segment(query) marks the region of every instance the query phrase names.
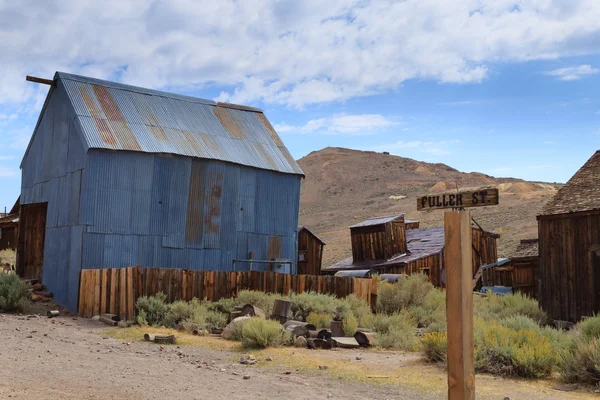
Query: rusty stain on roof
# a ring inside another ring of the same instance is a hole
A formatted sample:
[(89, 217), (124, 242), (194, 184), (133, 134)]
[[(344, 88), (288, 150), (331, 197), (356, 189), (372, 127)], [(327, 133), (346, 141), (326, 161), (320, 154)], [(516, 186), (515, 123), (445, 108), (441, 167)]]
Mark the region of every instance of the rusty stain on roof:
[(275, 162), (271, 157), (263, 145), (259, 143), (255, 143), (254, 145), (255, 147), (258, 151), (264, 158), (269, 164), (272, 168), (276, 169), (277, 168), (277, 164)]
[(222, 107), (216, 107), (214, 112), (222, 124), (230, 135), (235, 138), (240, 139), (244, 139), (245, 137), (244, 133), (240, 125), (236, 120), (232, 114), (231, 116), (231, 111), (226, 108)]
[(263, 125), (274, 141), (277, 146), (283, 146), (283, 143), (281, 139), (271, 124), (263, 113), (260, 113), (256, 115)]
[(305, 175), (260, 109), (256, 108), (212, 101), (69, 74), (57, 72), (55, 79), (59, 87), (64, 89), (77, 114), (76, 121), (79, 125), (87, 148), (142, 151), (147, 153), (173, 154), (197, 158), (211, 159), (290, 174)]

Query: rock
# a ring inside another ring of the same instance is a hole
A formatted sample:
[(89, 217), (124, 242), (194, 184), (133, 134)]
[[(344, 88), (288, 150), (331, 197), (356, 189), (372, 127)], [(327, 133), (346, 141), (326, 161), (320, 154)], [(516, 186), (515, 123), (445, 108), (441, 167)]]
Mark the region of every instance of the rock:
[(319, 369), (322, 370), (327, 370), (328, 368), (328, 366), (319, 366)]
[(241, 357), (239, 362), (240, 364), (249, 365), (253, 365), (257, 363), (257, 361), (255, 357), (251, 355), (245, 355)]
[(95, 321), (99, 321), (100, 319), (100, 315), (96, 315), (91, 318), (91, 319)]
[(273, 358), (270, 356), (269, 355), (266, 359), (266, 361), (273, 361)]
[(303, 336), (297, 336), (294, 342), (294, 346), (297, 347), (303, 348), (307, 347), (307, 339)]
[(285, 371), (284, 374), (287, 375), (291, 375), (292, 372), (290, 371)]
[(250, 376), (246, 375), (244, 376), (243, 377), (244, 380), (249, 380), (250, 378)]
[(232, 339), (235, 330), (235, 326), (240, 323), (244, 323), (242, 322), (249, 319), (252, 317), (246, 316), (241, 316), (243, 317), (238, 317), (233, 320), (225, 327), (221, 336), (226, 339)]
[(222, 368), (221, 367), (220, 372), (226, 372), (226, 369)]
[(30, 297), (31, 301), (35, 301), (33, 302), (39, 301), (41, 300), (41, 296), (34, 294), (33, 293)]
[(333, 395), (332, 394), (328, 394), (327, 397), (328, 398), (333, 398)]
[(360, 356), (356, 356), (356, 360), (360, 360), (359, 361), (363, 359), (364, 358)]

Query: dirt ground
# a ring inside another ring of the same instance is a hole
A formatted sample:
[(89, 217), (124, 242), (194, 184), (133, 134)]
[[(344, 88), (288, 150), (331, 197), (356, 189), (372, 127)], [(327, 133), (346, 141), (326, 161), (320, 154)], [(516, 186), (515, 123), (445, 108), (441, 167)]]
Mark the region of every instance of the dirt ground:
[[(416, 354), (355, 350), (322, 351), (288, 348), (269, 349), (255, 354), (260, 363), (251, 366), (238, 364), (241, 353), (236, 345), (218, 338), (183, 337), (180, 346), (160, 346), (141, 342), (142, 328), (112, 329), (99, 322), (68, 316), (52, 318), (0, 314), (0, 334), (2, 338), (0, 349), (0, 399), (31, 399), (205, 399), (282, 399), (440, 399), (446, 397), (444, 369), (423, 362)], [(477, 399), (579, 399), (597, 397), (589, 389), (569, 392), (554, 391), (555, 381), (535, 381), (507, 380), (477, 375)], [(320, 370), (319, 364), (328, 368)]]

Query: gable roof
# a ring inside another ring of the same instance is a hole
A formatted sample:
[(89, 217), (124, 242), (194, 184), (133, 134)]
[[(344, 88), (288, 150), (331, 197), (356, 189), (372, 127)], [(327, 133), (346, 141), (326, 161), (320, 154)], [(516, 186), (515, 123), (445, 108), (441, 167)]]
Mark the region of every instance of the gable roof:
[(540, 215), (553, 215), (595, 210), (600, 209), (600, 151), (596, 151), (594, 155), (575, 173), (568, 182), (559, 189), (554, 197), (542, 210)]
[(54, 78), (57, 86), (64, 89), (74, 109), (86, 149), (102, 149), (171, 154), (206, 159), (212, 159), (291, 174), (304, 175), (302, 171), (268, 120), (260, 109), (235, 105), (105, 81), (61, 72), (57, 72)]
[(318, 236), (308, 228), (305, 226), (299, 226), (298, 229), (298, 233), (299, 233), (304, 230), (308, 232), (311, 235), (318, 241), (323, 245), (326, 245), (326, 243)]
[(349, 227), (350, 229), (355, 228), (370, 226), (372, 226), (384, 224), (392, 221), (404, 216), (404, 214), (398, 214), (396, 215), (387, 216), (381, 217), (373, 217), (359, 223), (352, 225)]

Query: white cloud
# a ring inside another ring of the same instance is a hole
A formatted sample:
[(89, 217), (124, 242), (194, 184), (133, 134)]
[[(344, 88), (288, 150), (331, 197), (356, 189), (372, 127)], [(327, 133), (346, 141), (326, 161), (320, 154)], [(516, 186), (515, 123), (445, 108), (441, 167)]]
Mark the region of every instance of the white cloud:
[(517, 10), (513, 0), (457, 0), (435, 1), (407, 0), (402, 2), (351, 0), (259, 1), (131, 0), (38, 2), (33, 0), (0, 1), (0, 53), (3, 57), (0, 67), (0, 103), (21, 103), (42, 97), (47, 88), (24, 81), (25, 74), (51, 78), (56, 69), (150, 87), (184, 91), (205, 86), (220, 87), (219, 99), (247, 103), (260, 101), (284, 104), (299, 108), (305, 105), (347, 100), (356, 97), (396, 90), (407, 80), (415, 79), (459, 84), (480, 82), (487, 77), (494, 63), (546, 59), (600, 52), (599, 32), (600, 8), (596, 0), (561, 2), (542, 0), (521, 1)]
[(13, 168), (0, 167), (0, 177), (14, 177), (18, 175), (18, 170), (17, 170)]
[[(553, 76), (557, 77), (561, 80), (568, 81), (577, 80), (585, 76), (599, 73), (600, 69), (591, 67), (591, 65), (587, 64), (586, 65), (574, 66), (563, 68), (556, 69), (551, 71), (544, 72), (545, 75)], [(568, 104), (566, 103), (562, 103), (559, 105), (565, 106)]]
[(331, 134), (364, 135), (373, 134), (395, 125), (399, 123), (379, 114), (338, 114), (331, 117), (310, 120), (303, 125), (299, 126), (289, 125), (284, 123), (275, 125), (274, 128), (279, 133), (312, 134)]

